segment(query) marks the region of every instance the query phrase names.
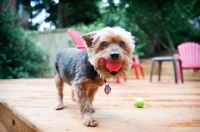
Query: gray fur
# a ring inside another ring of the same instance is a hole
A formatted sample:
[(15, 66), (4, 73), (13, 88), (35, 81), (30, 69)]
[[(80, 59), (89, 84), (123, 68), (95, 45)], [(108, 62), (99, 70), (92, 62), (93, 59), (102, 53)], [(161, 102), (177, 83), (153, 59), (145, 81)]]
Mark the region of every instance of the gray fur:
[(76, 48), (67, 48), (62, 50), (57, 54), (55, 64), (55, 68), (56, 72), (60, 74), (60, 75), (63, 80), (64, 81), (70, 85), (81, 85), (81, 79), (88, 78), (94, 79), (94, 78), (98, 76), (98, 74), (94, 68), (90, 63), (88, 60), (88, 55), (87, 50), (80, 50)]

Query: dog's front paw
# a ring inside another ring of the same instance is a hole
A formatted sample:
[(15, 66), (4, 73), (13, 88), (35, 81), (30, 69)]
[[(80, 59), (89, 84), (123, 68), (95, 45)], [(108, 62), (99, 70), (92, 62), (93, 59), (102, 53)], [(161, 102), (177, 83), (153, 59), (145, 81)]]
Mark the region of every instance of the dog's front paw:
[(83, 122), (85, 126), (90, 127), (96, 127), (98, 125), (98, 121), (97, 121), (93, 119), (92, 120), (88, 120)]
[(60, 110), (64, 108), (64, 107), (63, 103), (60, 102), (56, 104), (55, 109), (56, 110)]
[(98, 121), (93, 119), (92, 117), (84, 116), (83, 120), (83, 124), (86, 126), (91, 127), (96, 127), (98, 125)]

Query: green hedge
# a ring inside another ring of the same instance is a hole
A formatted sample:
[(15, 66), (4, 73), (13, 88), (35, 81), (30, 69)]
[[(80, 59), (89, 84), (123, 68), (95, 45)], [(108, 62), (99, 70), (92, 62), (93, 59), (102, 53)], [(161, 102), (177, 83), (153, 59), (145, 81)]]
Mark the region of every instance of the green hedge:
[(0, 77), (1, 79), (20, 78), (28, 78), (41, 77), (46, 73), (49, 71), (49, 58), (48, 56), (42, 48), (37, 44), (31, 41), (32, 34), (31, 36), (31, 34), (24, 31), (19, 25), (17, 21), (16, 15), (12, 12), (11, 13), (10, 3), (3, 1), (5, 0), (0, 0)]

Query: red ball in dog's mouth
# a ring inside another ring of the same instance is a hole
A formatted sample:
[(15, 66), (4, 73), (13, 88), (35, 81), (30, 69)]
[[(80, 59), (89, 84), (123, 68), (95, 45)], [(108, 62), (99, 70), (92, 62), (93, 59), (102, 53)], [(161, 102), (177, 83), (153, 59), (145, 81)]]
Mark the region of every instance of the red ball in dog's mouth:
[(107, 69), (110, 71), (110, 74), (115, 75), (116, 75), (118, 71), (122, 66), (122, 62), (120, 61), (111, 61), (103, 59), (100, 60), (100, 65), (104, 65), (105, 64)]

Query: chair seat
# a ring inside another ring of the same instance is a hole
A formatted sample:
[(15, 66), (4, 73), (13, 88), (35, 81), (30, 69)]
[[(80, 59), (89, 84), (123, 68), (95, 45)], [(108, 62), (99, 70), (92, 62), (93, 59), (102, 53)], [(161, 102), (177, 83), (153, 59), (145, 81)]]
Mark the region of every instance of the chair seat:
[(182, 64), (182, 68), (185, 69), (200, 69), (200, 64)]
[(152, 60), (159, 61), (170, 61), (174, 59), (177, 59), (171, 56), (164, 56), (162, 57), (154, 57), (150, 60), (154, 61)]

